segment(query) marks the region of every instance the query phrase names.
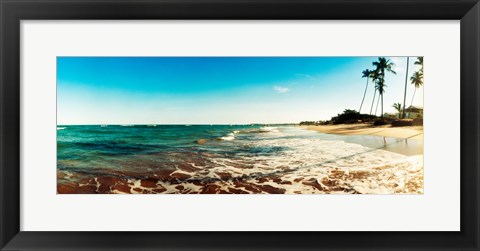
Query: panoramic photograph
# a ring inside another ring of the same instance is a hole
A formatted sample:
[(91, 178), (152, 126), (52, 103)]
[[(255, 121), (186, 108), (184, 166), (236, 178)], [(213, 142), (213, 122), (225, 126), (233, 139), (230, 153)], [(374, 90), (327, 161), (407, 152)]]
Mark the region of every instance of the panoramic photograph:
[(57, 194), (350, 194), (423, 194), (423, 56), (321, 57), (233, 57), (57, 57)]

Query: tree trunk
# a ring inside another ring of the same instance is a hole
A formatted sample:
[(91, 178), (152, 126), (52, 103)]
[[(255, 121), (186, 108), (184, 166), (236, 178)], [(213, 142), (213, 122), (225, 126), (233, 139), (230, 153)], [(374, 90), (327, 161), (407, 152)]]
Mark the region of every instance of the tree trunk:
[(377, 103), (375, 112), (374, 116), (375, 114), (375, 117), (378, 110), (378, 106), (380, 102), (380, 93), (377, 99)]
[(417, 88), (415, 88), (414, 93), (412, 97), (411, 103), (411, 107), (413, 105), (413, 101), (416, 93)]
[(402, 118), (405, 118), (405, 112), (406, 96), (407, 91), (408, 75), (409, 59), (409, 57), (407, 57), (407, 65), (406, 70), (405, 85), (404, 98), (403, 107), (403, 111)]
[(381, 96), (381, 116), (380, 116), (383, 120), (383, 93)]
[(416, 92), (417, 88), (415, 88), (414, 94), (413, 94), (411, 102), (411, 107), (413, 104), (414, 99)]
[(376, 94), (376, 90), (374, 90), (374, 95), (372, 101), (370, 112), (370, 115), (372, 115), (372, 112), (375, 99)]
[(361, 111), (363, 105), (367, 90), (368, 86), (369, 77), (367, 77), (367, 82), (366, 87), (364, 92), (364, 96), (363, 96), (361, 104), (358, 112), (359, 112), (360, 115)]

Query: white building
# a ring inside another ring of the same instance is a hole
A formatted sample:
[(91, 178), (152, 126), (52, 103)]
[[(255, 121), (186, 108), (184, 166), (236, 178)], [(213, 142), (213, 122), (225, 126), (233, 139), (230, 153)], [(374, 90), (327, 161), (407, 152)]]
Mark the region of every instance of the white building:
[(406, 114), (406, 118), (423, 118), (423, 107), (419, 106), (411, 106), (406, 109), (405, 110)]

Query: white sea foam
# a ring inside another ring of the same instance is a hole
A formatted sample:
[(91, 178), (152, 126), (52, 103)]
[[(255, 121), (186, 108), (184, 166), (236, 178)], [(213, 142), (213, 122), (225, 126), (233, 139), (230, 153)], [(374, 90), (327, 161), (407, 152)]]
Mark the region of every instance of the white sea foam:
[[(409, 157), (399, 154), (379, 149), (373, 149), (358, 144), (348, 143), (342, 141), (324, 140), (316, 138), (281, 138), (260, 140), (249, 144), (250, 147), (269, 148), (281, 148), (282, 150), (274, 154), (265, 154), (229, 157), (219, 156), (209, 156), (209, 160), (214, 163), (214, 167), (208, 167), (208, 176), (216, 179), (215, 173), (228, 173), (234, 178), (245, 178), (252, 184), (263, 185), (267, 184), (273, 187), (285, 189), (285, 193), (357, 193), (380, 194), (405, 193), (423, 193), (423, 154)], [(258, 183), (258, 177), (273, 177), (278, 177), (289, 184), (279, 184), (271, 181)], [(220, 181), (215, 184), (225, 187), (234, 187), (233, 181)], [(189, 173), (195, 177), (206, 177), (205, 172), (200, 173)]]
[(235, 139), (235, 135), (234, 133), (230, 133), (226, 136), (220, 137), (221, 140), (226, 140), (228, 141), (233, 140)]
[(66, 127), (57, 127), (57, 130), (62, 130), (66, 129)]
[(260, 131), (265, 132), (279, 132), (277, 127), (273, 127), (265, 126), (263, 127), (262, 128), (261, 126)]

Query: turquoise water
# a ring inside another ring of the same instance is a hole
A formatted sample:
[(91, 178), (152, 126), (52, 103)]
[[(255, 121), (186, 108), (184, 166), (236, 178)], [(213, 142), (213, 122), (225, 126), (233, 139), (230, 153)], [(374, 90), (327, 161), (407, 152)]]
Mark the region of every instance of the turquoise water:
[[(163, 169), (173, 168), (172, 164), (182, 161), (181, 157), (190, 157), (180, 155), (211, 151), (213, 153), (226, 155), (235, 154), (242, 150), (253, 153), (265, 151), (269, 151), (269, 149), (244, 148), (229, 141), (249, 141), (255, 138), (255, 133), (261, 133), (262, 125), (150, 125), (135, 125), (129, 126), (114, 125), (102, 126), (98, 125), (76, 126), (60, 126), (57, 129), (58, 168), (61, 170), (106, 168), (104, 167), (127, 169), (132, 167), (117, 162), (123, 162), (133, 158), (144, 161), (134, 163), (135, 167), (150, 162), (154, 162)], [(151, 158), (139, 159), (140, 157), (155, 155), (155, 161)], [(198, 140), (206, 142), (199, 145)], [(175, 159), (174, 153), (180, 159)], [(76, 165), (71, 165), (72, 161)], [(241, 130), (242, 134), (238, 134)]]
[[(338, 182), (326, 182), (334, 185), (323, 187), (310, 180), (337, 179), (344, 180), (336, 173), (339, 169), (364, 171), (365, 168), (388, 166), (388, 172), (394, 173), (403, 172), (405, 167), (418, 164), (418, 159), (412, 160), (408, 156), (422, 153), (421, 144), (416, 144), (414, 140), (407, 141), (396, 139), (373, 136), (346, 136), (323, 134), (289, 125), (266, 126), (262, 125), (115, 125), (102, 126), (98, 125), (66, 126), (58, 125), (57, 130), (57, 188), (59, 193), (312, 193), (340, 191), (352, 192), (371, 191)], [(409, 154), (401, 154), (383, 149), (409, 149)], [(396, 182), (389, 177), (387, 182)], [(379, 184), (386, 181), (376, 180)]]

